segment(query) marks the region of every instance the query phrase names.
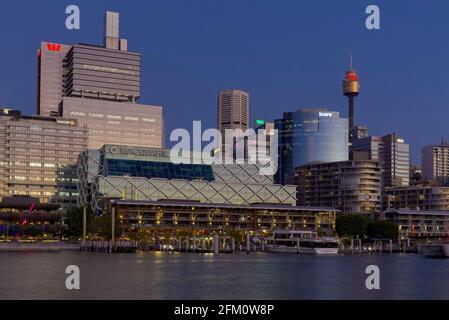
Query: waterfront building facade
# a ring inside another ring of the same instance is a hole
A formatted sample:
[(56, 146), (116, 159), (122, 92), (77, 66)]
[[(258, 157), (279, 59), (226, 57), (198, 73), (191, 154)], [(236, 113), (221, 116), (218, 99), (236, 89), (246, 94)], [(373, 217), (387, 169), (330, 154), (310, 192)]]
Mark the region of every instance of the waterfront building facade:
[(384, 203), (383, 205), (385, 210), (390, 208), (399, 209), (405, 209), (429, 211), (449, 211), (449, 187), (443, 187), (433, 186), (429, 184), (420, 184), (422, 185), (417, 185), (406, 187), (385, 188), (384, 193)]
[(187, 230), (195, 233), (212, 231), (233, 230), (252, 231), (260, 234), (278, 229), (303, 230), (319, 232), (325, 234), (334, 235), (337, 210), (329, 208), (309, 208), (278, 204), (263, 204), (241, 205), (203, 203), (195, 201), (146, 201), (124, 200), (109, 200), (108, 211), (113, 207), (123, 226), (149, 230)]
[(278, 161), (280, 169), (280, 183), (290, 174), (294, 168), (312, 163), (319, 163), (343, 161), (348, 160), (348, 120), (340, 117), (339, 112), (331, 111), (321, 108), (319, 109), (300, 109), (295, 112), (284, 113), (284, 118), (276, 121), (275, 128), (279, 130), (279, 144)]
[(405, 143), (404, 139), (400, 138), (395, 134), (391, 134), (384, 136), (372, 136), (359, 139), (355, 139), (352, 143), (352, 149), (356, 152), (364, 152), (368, 153), (368, 159), (378, 161), (381, 163), (383, 172), (383, 181), (384, 187), (407, 186), (409, 185), (410, 164), (409, 155), (409, 145)]
[(392, 222), (398, 226), (400, 239), (412, 239), (416, 240), (421, 239), (429, 239), (433, 238), (440, 239), (446, 239), (449, 235), (449, 211), (427, 211), (404, 209), (390, 209), (385, 212), (385, 219)]
[(24, 196), (5, 196), (0, 202), (0, 239), (8, 239), (12, 237), (29, 238), (34, 238), (48, 239), (62, 230), (62, 216), (59, 204), (49, 203), (41, 203), (39, 198)]
[(39, 199), (41, 203), (56, 203), (65, 206), (75, 205), (78, 197), (76, 167), (78, 155), (86, 149), (88, 136), (86, 128), (78, 125), (77, 121), (73, 119), (33, 116), (24, 116), (18, 111), (2, 109), (0, 115), (0, 196), (5, 197), (17, 195), (34, 197)]
[(449, 144), (443, 140), (442, 143), (437, 145), (429, 145), (422, 148), (422, 174), (423, 178), (437, 181), (441, 186), (449, 186)]
[(80, 155), (78, 163), (79, 189), (80, 193), (79, 206), (90, 206), (96, 213), (104, 209), (104, 198), (117, 198), (131, 200), (151, 201), (168, 200), (193, 200), (205, 203), (236, 205), (249, 205), (255, 203), (286, 204), (296, 205), (296, 187), (277, 185), (273, 183), (273, 177), (260, 174), (259, 167), (252, 164), (232, 164), (228, 165), (218, 164), (187, 163), (175, 164), (170, 160), (170, 150), (128, 146), (106, 145), (100, 150), (93, 151), (89, 150)]
[(349, 161), (311, 164), (299, 167), (294, 169), (294, 173), (287, 179), (287, 183), (297, 185), (298, 187), (297, 206), (303, 206), (332, 207), (340, 210), (345, 213), (352, 213), (375, 214), (381, 212), (381, 167), (378, 161), (369, 161), (354, 160)]

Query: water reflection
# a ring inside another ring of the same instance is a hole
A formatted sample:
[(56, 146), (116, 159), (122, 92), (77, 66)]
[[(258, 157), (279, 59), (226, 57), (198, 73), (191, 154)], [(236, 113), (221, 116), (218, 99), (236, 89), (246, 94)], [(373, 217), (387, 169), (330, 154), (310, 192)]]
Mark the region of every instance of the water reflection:
[[(74, 252), (60, 253), (0, 253), (0, 299), (393, 299), (449, 299), (449, 291), (446, 287), (449, 279), (449, 260), (439, 260), (427, 259), (417, 255), (354, 255), (326, 257), (301, 255), (257, 254), (216, 255), (210, 254), (159, 253), (119, 254), (115, 255)], [(65, 290), (65, 267), (74, 264), (81, 268), (81, 290), (77, 292)], [(370, 264), (379, 265), (381, 272), (381, 291), (370, 291), (365, 288), (365, 268)]]

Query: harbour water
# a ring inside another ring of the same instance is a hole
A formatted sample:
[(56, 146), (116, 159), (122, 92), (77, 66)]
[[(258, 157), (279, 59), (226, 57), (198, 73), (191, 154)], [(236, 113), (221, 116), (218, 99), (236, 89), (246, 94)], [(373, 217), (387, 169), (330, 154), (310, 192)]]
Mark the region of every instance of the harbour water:
[[(431, 259), (413, 254), (382, 254), (325, 256), (261, 253), (224, 255), (147, 252), (134, 254), (111, 254), (65, 251), (50, 253), (0, 253), (0, 299), (182, 299), (268, 299), (272, 300), (287, 299), (449, 299), (449, 259)], [(78, 265), (81, 273), (81, 291), (70, 291), (65, 288), (65, 270), (68, 265)], [(368, 265), (377, 265), (380, 269), (380, 290), (367, 290), (365, 284), (366, 277), (365, 270)]]

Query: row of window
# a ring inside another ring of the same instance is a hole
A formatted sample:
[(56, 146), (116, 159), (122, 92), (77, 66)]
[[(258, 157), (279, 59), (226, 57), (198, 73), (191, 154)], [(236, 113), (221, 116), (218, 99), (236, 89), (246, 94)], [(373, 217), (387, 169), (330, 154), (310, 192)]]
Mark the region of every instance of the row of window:
[[(27, 133), (31, 131), (39, 131), (43, 133), (41, 134), (61, 135), (65, 135), (70, 136), (76, 135), (81, 136), (85, 134), (85, 130), (71, 130), (59, 129), (43, 128), (39, 126), (12, 126), (8, 129), (12, 132), (17, 131), (15, 132), (20, 132)], [(34, 136), (37, 133), (33, 133)], [(16, 133), (11, 133), (14, 134)]]
[[(50, 197), (54, 196), (67, 197), (76, 197), (80, 194), (76, 192), (71, 193), (67, 192), (60, 192), (56, 194), (55, 192), (43, 191), (37, 191), (17, 190), (12, 190), (11, 192), (10, 190), (10, 195), (34, 196), (38, 197), (41, 196), (45, 196)], [(48, 201), (42, 201), (41, 202), (45, 203)]]
[[(74, 111), (69, 114), (72, 116), (84, 117), (99, 118), (104, 118), (116, 120), (123, 120), (123, 119), (127, 121), (139, 121), (139, 117), (124, 116), (124, 117), (117, 115), (113, 115), (107, 114), (107, 115), (99, 113), (92, 113), (78, 112)], [(140, 121), (145, 122), (152, 123), (156, 123), (156, 119), (152, 118), (140, 118)]]

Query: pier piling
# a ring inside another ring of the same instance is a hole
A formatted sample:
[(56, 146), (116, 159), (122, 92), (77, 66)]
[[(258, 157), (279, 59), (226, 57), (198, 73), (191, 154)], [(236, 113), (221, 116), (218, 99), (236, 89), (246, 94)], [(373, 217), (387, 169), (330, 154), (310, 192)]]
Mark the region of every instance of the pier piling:
[(215, 235), (214, 236), (213, 246), (214, 248), (214, 254), (218, 255), (219, 253), (220, 242), (219, 235), (217, 234)]

